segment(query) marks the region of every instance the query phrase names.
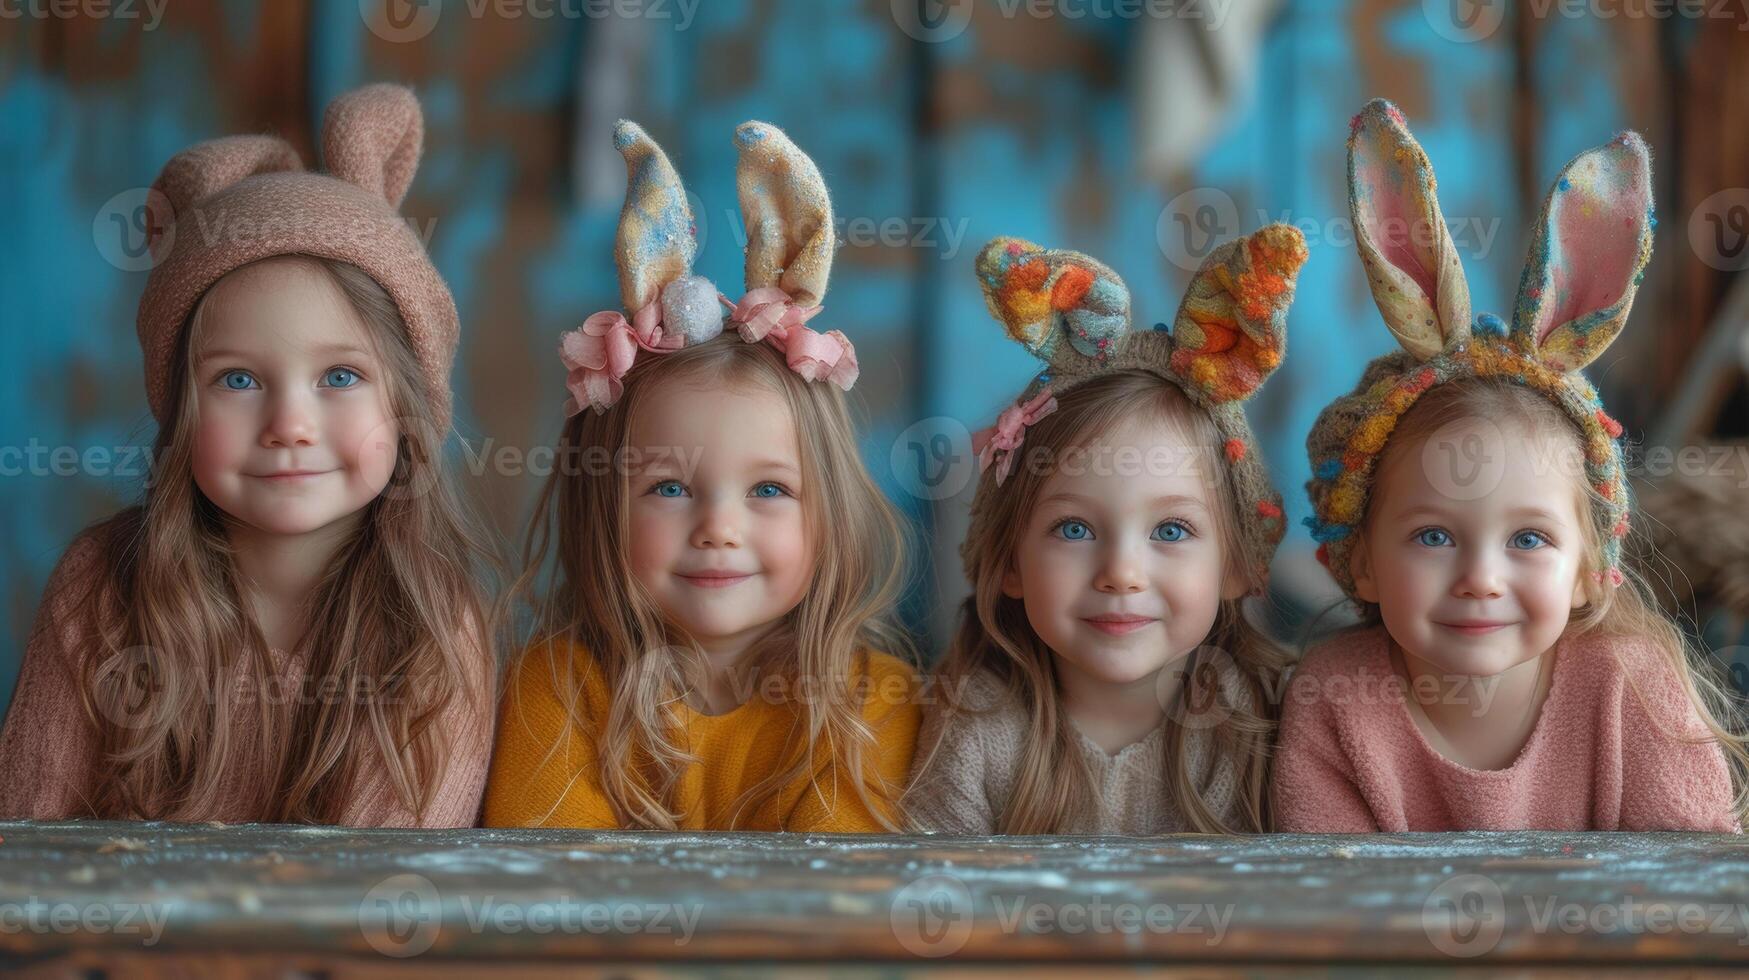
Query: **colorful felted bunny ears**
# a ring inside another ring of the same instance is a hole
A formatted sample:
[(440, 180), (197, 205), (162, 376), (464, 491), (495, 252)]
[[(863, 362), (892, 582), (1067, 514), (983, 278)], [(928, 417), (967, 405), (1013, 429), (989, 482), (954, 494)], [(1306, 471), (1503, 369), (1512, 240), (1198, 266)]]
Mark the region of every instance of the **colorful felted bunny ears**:
[(619, 401), (624, 379), (640, 352), (659, 354), (712, 340), (730, 323), (747, 342), (765, 342), (785, 353), (789, 367), (808, 380), (829, 380), (848, 391), (859, 373), (853, 346), (839, 330), (819, 334), (804, 325), (820, 311), (836, 243), (831, 208), (818, 168), (778, 128), (762, 122), (745, 122), (736, 129), (738, 195), (747, 233), (745, 293), (739, 303), (727, 299), (710, 281), (691, 272), (697, 249), (694, 219), (681, 181), (662, 149), (635, 123), (620, 121), (613, 137), (627, 164), (628, 188), (616, 236), (615, 252), (624, 310), (599, 312), (562, 338), (560, 352), (568, 370), (566, 414), (574, 415), (586, 405), (601, 413)]
[(1372, 361), (1355, 391), (1326, 407), (1307, 439), (1314, 477), (1307, 485), (1316, 515), (1306, 521), (1321, 544), (1320, 557), (1346, 592), (1354, 594), (1349, 562), (1354, 530), (1364, 517), (1378, 457), (1398, 420), (1430, 387), (1462, 377), (1495, 377), (1538, 390), (1563, 408), (1585, 434), (1587, 478), (1608, 504), (1602, 517), (1608, 578), (1619, 582), (1620, 539), (1627, 533), (1628, 489), (1618, 444), (1622, 427), (1605, 413), (1594, 388), (1577, 372), (1604, 351), (1624, 326), (1651, 249), (1653, 220), (1650, 155), (1639, 135), (1625, 131), (1609, 143), (1582, 153), (1564, 167), (1544, 201), (1509, 324), (1490, 313), (1471, 318), (1467, 282), (1437, 201), (1432, 166), (1396, 107), (1383, 99), (1370, 102), (1353, 120), (1349, 148), (1350, 206), (1357, 244), (1377, 306), (1403, 350)]
[(1144, 369), (1170, 381), (1210, 414), (1222, 436), (1221, 455), (1229, 467), (1247, 518), (1243, 531), (1252, 564), (1263, 576), (1284, 530), (1280, 496), (1271, 484), (1242, 407), (1282, 361), (1287, 319), (1297, 275), (1308, 255), (1302, 233), (1288, 224), (1275, 224), (1216, 248), (1193, 277), (1170, 329), (1130, 331), (1130, 293), (1120, 277), (1105, 265), (1079, 252), (1045, 249), (1017, 238), (996, 238), (984, 247), (975, 264), (989, 310), (1012, 338), (1048, 364), (994, 426), (973, 438), (983, 468), (995, 464), (997, 486), (1007, 477), (1024, 439), (1025, 428), (1054, 410), (1054, 398), (1095, 377), (1116, 370)]

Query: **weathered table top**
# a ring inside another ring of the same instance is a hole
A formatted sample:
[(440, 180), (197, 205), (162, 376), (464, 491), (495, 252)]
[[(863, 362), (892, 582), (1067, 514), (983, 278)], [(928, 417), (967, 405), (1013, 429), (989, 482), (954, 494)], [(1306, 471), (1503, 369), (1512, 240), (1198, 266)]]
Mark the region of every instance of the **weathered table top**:
[(975, 963), (1013, 968), (1035, 962), (1222, 966), (1343, 964), (1450, 969), (1484, 965), (1749, 967), (1749, 842), (1733, 836), (1526, 833), (1366, 836), (980, 838), (591, 832), (538, 830), (407, 831), (275, 826), (0, 822), (0, 967), (64, 968), (124, 964), (137, 968), (214, 955), (232, 967), (295, 961), (353, 975), (480, 966), (481, 958), (527, 965), (614, 963), (649, 968), (695, 964), (860, 962), (865, 969)]

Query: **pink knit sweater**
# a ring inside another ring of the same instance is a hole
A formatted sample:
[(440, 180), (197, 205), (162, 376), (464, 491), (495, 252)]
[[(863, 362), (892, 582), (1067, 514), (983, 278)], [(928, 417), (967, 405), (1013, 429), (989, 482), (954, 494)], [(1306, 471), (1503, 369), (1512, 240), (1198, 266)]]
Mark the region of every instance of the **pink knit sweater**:
[[(100, 561), (101, 527), (77, 537), (60, 560), (44, 592), (0, 740), (0, 819), (72, 819), (91, 815), (89, 799), (100, 764), (96, 731), (86, 717), (75, 680), (81, 643), (98, 625), (92, 610), (74, 607)], [(465, 698), (452, 700), (440, 722), (451, 732), (446, 771), (421, 825), (431, 827), (469, 827), (475, 824), (489, 762), (495, 710), (494, 666), (484, 654), (477, 658), (478, 674), (463, 685)], [(239, 750), (221, 778), (227, 786), (226, 801), (218, 811), (193, 818), (238, 823), (263, 820), (264, 814), (249, 812), (252, 785), (261, 778), (266, 762), (253, 714), (248, 710), (236, 713), (240, 724), (232, 736)], [(419, 826), (411, 810), (401, 803), (382, 766), (368, 764), (352, 799), (338, 823), (348, 826)], [(274, 651), (272, 656), (283, 693), (303, 690), (304, 656)], [(116, 616), (111, 606), (96, 615)]]
[[(1310, 652), (1295, 672), (1284, 703), (1274, 783), (1279, 830), (1293, 832), (1393, 832), (1467, 830), (1738, 831), (1727, 763), (1717, 742), (1685, 743), (1658, 732), (1706, 733), (1674, 670), (1647, 644), (1592, 636), (1563, 642), (1555, 649), (1551, 688), (1529, 738), (1510, 767), (1486, 771), (1471, 769), (1443, 757), (1430, 745), (1410, 715), (1404, 689), (1390, 662), (1388, 635), (1382, 626), (1342, 635)], [(1629, 685), (1630, 673), (1645, 701)]]

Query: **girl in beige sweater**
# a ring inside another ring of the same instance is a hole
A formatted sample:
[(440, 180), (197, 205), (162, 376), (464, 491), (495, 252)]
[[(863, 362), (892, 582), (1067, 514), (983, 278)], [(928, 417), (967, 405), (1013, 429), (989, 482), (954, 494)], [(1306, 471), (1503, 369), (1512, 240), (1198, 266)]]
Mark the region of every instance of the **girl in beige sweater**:
[(1265, 764), (1273, 726), (1269, 697), (1284, 658), (1244, 618), (1242, 598), (1261, 593), (1283, 525), (1280, 497), (1270, 484), (1241, 405), (1280, 363), (1295, 277), (1307, 254), (1302, 236), (1292, 227), (1276, 225), (1217, 249), (1194, 278), (1172, 328), (1130, 333), (1128, 291), (1113, 271), (1087, 256), (1000, 237), (982, 250), (976, 267), (992, 314), (1048, 368), (975, 444), (983, 469), (962, 554), (972, 586), (955, 639), (931, 689), (905, 814), (919, 830), (965, 834), (1255, 832), (1268, 829)]

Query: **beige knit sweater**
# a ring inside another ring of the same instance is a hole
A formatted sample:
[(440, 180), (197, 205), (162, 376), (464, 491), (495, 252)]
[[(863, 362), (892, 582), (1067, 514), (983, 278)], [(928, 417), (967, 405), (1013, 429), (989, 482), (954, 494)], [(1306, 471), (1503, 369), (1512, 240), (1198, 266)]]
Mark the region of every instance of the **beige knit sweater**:
[[(91, 815), (89, 802), (100, 765), (97, 731), (87, 719), (76, 684), (78, 651), (99, 625), (98, 616), (114, 618), (119, 612), (112, 606), (99, 611), (76, 607), (100, 561), (101, 527), (78, 536), (56, 566), (40, 604), (0, 740), (0, 819), (72, 819)], [(452, 735), (442, 781), (421, 822), (403, 805), (380, 764), (364, 764), (359, 787), (338, 823), (346, 826), (467, 827), (475, 824), (487, 773), (495, 715), (494, 668), (488, 655), (477, 657), (478, 675), (467, 679), (462, 689), (472, 697), (452, 700), (440, 722)], [(226, 801), (217, 811), (192, 818), (233, 823), (261, 821), (265, 815), (249, 809), (267, 760), (252, 711), (236, 712), (239, 724), (232, 737), (238, 750), (222, 775)], [(304, 689), (305, 656), (273, 651), (272, 658), (280, 684), (274, 690), (292, 695)], [(235, 677), (245, 676), (241, 659)]]
[[(906, 797), (906, 815), (916, 829), (926, 832), (977, 835), (995, 835), (999, 819), (1011, 800), (1021, 762), (1020, 753), (1029, 719), (1027, 706), (996, 676), (982, 671), (970, 678), (962, 695), (962, 710), (949, 711), (939, 697), (928, 707), (918, 742), (916, 765)], [(1077, 746), (1093, 778), (1095, 809), (1073, 817), (1060, 833), (1140, 836), (1190, 831), (1188, 823), (1169, 798), (1163, 772), (1164, 725), (1112, 755), (1076, 729)], [(1208, 732), (1192, 730), (1188, 746), (1198, 785), (1211, 809), (1231, 825), (1239, 824), (1236, 769), (1230, 758), (1215, 758)], [(1222, 690), (1229, 703), (1255, 705), (1243, 682), (1222, 672)]]

